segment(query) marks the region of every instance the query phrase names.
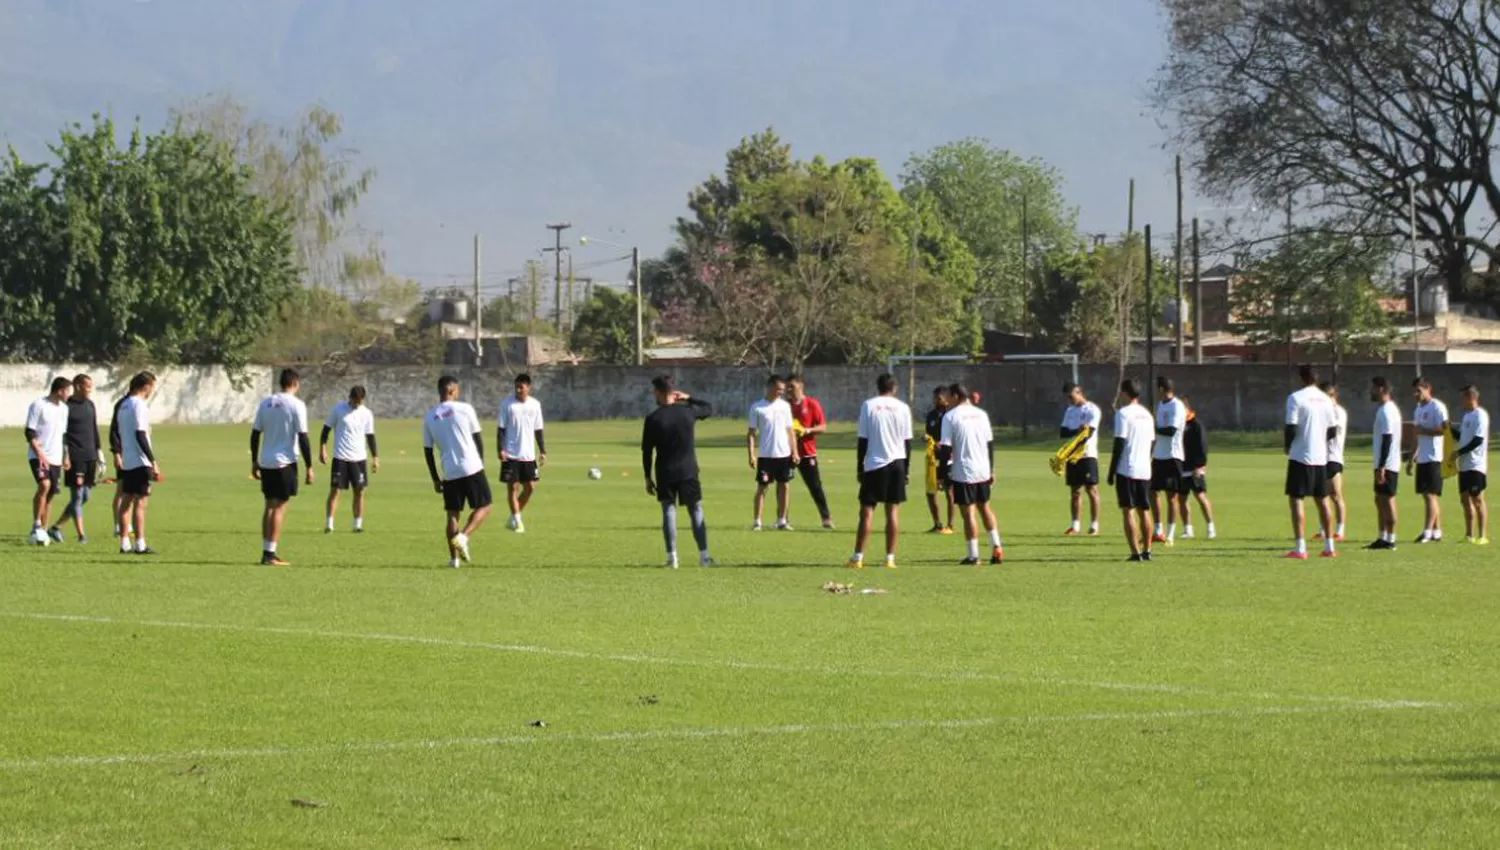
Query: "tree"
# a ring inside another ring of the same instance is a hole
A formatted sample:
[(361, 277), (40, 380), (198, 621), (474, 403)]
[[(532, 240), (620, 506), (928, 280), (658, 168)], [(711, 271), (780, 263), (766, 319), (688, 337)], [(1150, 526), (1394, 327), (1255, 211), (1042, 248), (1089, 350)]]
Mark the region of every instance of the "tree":
[[(581, 311), (571, 333), (570, 349), (595, 362), (618, 365), (627, 365), (635, 363), (635, 335), (636, 297), (602, 287), (596, 289), (591, 300), (587, 302)], [(643, 345), (649, 346), (652, 340), (648, 333), (643, 333)]]

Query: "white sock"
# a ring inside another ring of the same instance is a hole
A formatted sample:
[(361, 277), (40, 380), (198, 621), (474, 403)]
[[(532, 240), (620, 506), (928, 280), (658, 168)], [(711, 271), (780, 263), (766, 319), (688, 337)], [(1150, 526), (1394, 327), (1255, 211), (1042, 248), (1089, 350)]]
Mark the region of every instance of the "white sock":
[(115, 522), (113, 534), (118, 537), (121, 533), (121, 528), (119, 524)]
[(1345, 523), (1339, 522), (1336, 526), (1336, 534), (1342, 537), (1345, 533)]
[(1096, 521), (1092, 521), (1090, 524), (1090, 531), (1096, 533), (1099, 531), (1099, 523)]
[(42, 523), (34, 519), (33, 527), (33, 531), (37, 530), (42, 528)]
[(855, 551), (851, 557), (851, 561), (855, 561), (858, 562), (863, 560), (863, 553), (860, 551)]
[(362, 529), (363, 520), (362, 516), (360, 517), (355, 517), (353, 523), (353, 527), (356, 529)]
[(1215, 523), (1211, 521), (1207, 523), (1207, 532), (1210, 536), (1214, 536), (1216, 533)]
[(335, 520), (331, 515), (326, 518), (326, 529), (332, 530), (335, 526)]
[(1324, 552), (1335, 552), (1335, 542), (1334, 537), (1330, 536), (1325, 538), (1324, 543)]
[(979, 544), (977, 538), (967, 540), (967, 549), (968, 557), (974, 559), (978, 559), (979, 549)]
[(895, 558), (895, 554), (892, 552), (888, 552), (885, 557), (885, 561), (888, 563), (894, 562)]
[(516, 512), (511, 514), (511, 521), (513, 525), (521, 523), (521, 514), (518, 512)]
[(1080, 521), (1075, 519), (1071, 522), (1070, 526), (1071, 530), (1076, 531), (1080, 530), (1081, 526)]
[(1442, 540), (1442, 530), (1439, 528), (1433, 530), (1432, 535), (1432, 539), (1437, 540)]
[(135, 548), (137, 552), (144, 552), (147, 548), (146, 542), (144, 537), (136, 538)]
[(1183, 527), (1183, 533), (1184, 537), (1191, 537), (1193, 534), (1193, 527), (1190, 523), (1186, 523)]
[(778, 525), (783, 526), (789, 525), (789, 520), (787, 516), (783, 516), (778, 519)]
[(1001, 535), (997, 528), (989, 531), (990, 542), (992, 546), (997, 548), (1002, 547)]
[(1295, 542), (1295, 550), (1296, 552), (1305, 554), (1307, 550), (1306, 547), (1306, 542), (1304, 538), (1297, 538)]
[(1173, 522), (1168, 525), (1166, 537), (1169, 542), (1175, 539), (1177, 527), (1177, 523)]
[(128, 552), (132, 551), (131, 542), (129, 536), (121, 536), (120, 541), (120, 548), (122, 552)]
[(277, 542), (269, 540), (263, 540), (263, 550), (268, 553), (275, 554), (277, 549)]
[(1163, 525), (1160, 523), (1156, 523), (1154, 529), (1154, 535), (1159, 536), (1163, 536)]

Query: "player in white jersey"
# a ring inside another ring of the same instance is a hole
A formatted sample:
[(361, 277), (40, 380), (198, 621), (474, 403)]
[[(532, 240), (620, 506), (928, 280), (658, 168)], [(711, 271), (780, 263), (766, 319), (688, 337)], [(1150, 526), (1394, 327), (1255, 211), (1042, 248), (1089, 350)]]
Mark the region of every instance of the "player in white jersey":
[(946, 476), (963, 518), (967, 549), (961, 565), (979, 565), (978, 523), (982, 520), (989, 537), (991, 550), (990, 563), (995, 566), (1003, 563), (1003, 546), (995, 514), (991, 506), (991, 492), (994, 479), (993, 448), (993, 431), (988, 414), (980, 407), (971, 403), (969, 390), (961, 384), (954, 384), (945, 390), (946, 413), (942, 421), (939, 448), (939, 464), (947, 470)]
[(1451, 430), (1458, 445), (1456, 450), (1460, 493), (1465, 515), (1466, 533), (1465, 542), (1488, 546), (1488, 519), (1486, 498), (1488, 438), (1490, 425), (1488, 412), (1479, 405), (1480, 395), (1475, 385), (1467, 385), (1461, 391), (1461, 405), (1464, 412), (1459, 424)]
[(358, 385), (351, 388), (347, 400), (336, 403), (325, 419), (320, 438), (319, 461), (328, 464), (328, 443), (331, 435), (334, 442), (333, 460), (326, 509), (325, 534), (334, 531), (336, 512), (340, 490), (353, 489), (353, 529), (357, 534), (363, 531), (366, 490), (370, 473), (379, 471), (379, 461), (373, 412), (366, 406), (366, 387)]
[(1401, 463), (1402, 416), (1398, 405), (1393, 401), (1391, 387), (1386, 378), (1377, 376), (1371, 380), (1370, 399), (1377, 406), (1372, 430), (1374, 465), (1374, 490), (1379, 528), (1377, 539), (1365, 548), (1373, 550), (1394, 550), (1397, 546), (1397, 497)]
[(66, 468), (65, 441), (69, 415), (67, 400), (72, 388), (70, 379), (59, 377), (52, 381), (48, 394), (33, 401), (28, 408), (25, 421), (25, 435), (28, 446), (28, 458), (32, 479), (37, 485), (32, 499), (33, 523), (29, 538), (30, 543), (44, 545), (50, 542), (47, 532), (51, 503), (61, 485), (62, 475)]
[[(1335, 434), (1329, 440), (1326, 470), (1331, 511), (1335, 524), (1333, 535), (1336, 541), (1345, 540), (1346, 508), (1343, 485), (1344, 453), (1348, 429), (1348, 412), (1339, 402), (1338, 388), (1333, 382), (1325, 381), (1319, 384), (1319, 389), (1329, 397), (1333, 404)], [(1320, 528), (1316, 538), (1321, 540), (1328, 535), (1328, 528)]]
[(541, 402), (531, 395), (532, 383), (530, 375), (524, 373), (517, 376), (514, 383), (514, 393), (501, 401), (497, 421), (497, 442), (501, 464), (500, 479), (506, 486), (510, 517), (506, 527), (517, 533), (525, 533), (523, 513), (532, 497), (539, 478), (539, 469), (547, 463)]
[(860, 513), (854, 551), (846, 566), (862, 569), (864, 550), (870, 531), (876, 505), (884, 505), (886, 522), (885, 535), (886, 548), (885, 567), (896, 569), (895, 555), (899, 530), (899, 507), (906, 499), (912, 436), (912, 413), (909, 406), (895, 397), (896, 379), (888, 373), (877, 378), (877, 395), (864, 402), (860, 411), (857, 428), (857, 474), (860, 486)]
[(284, 566), (289, 564), (277, 553), (288, 502), (298, 494), (298, 455), (306, 465), (305, 484), (313, 485), (314, 476), (306, 406), (297, 396), (301, 379), (295, 369), (282, 369), (278, 381), (279, 391), (264, 398), (256, 411), (250, 440), (253, 477), (260, 481), (264, 504), (262, 516), (263, 547), (261, 565)]
[(1152, 537), (1149, 516), (1151, 500), (1150, 488), (1153, 471), (1152, 445), (1155, 439), (1156, 423), (1152, 414), (1140, 402), (1140, 392), (1135, 380), (1127, 379), (1121, 383), (1114, 420), (1114, 437), (1107, 483), (1116, 488), (1118, 505), (1122, 512), (1123, 528), (1131, 554), (1128, 560), (1132, 562), (1150, 561)]
[(1092, 537), (1099, 534), (1100, 497), (1098, 491), (1099, 476), (1098, 457), (1099, 432), (1102, 422), (1102, 414), (1098, 406), (1085, 397), (1082, 387), (1076, 383), (1068, 382), (1063, 385), (1063, 392), (1069, 403), (1062, 420), (1059, 435), (1062, 440), (1072, 440), (1086, 427), (1091, 431), (1085, 441), (1083, 457), (1065, 467), (1065, 483), (1070, 489), (1071, 523), (1065, 535), (1081, 534), (1081, 508), (1084, 495), (1089, 499), (1091, 521), (1088, 532)]
[(1445, 438), (1449, 429), (1448, 410), (1444, 404), (1433, 396), (1431, 384), (1423, 377), (1413, 382), (1413, 394), (1417, 404), (1414, 413), (1414, 423), (1417, 436), (1416, 452), (1407, 467), (1415, 466), (1415, 489), (1424, 498), (1425, 516), (1423, 531), (1414, 542), (1421, 544), (1441, 541), (1441, 497), (1443, 490), (1443, 462), (1445, 458)]
[(753, 530), (761, 531), (766, 490), (775, 484), (778, 516), (776, 529), (791, 530), (789, 519), (790, 484), (800, 461), (791, 405), (785, 400), (786, 383), (779, 375), (770, 375), (766, 381), (764, 397), (749, 408), (746, 441), (748, 465), (756, 474), (756, 489), (753, 501)]
[(146, 541), (146, 520), (152, 485), (162, 477), (152, 444), (148, 400), (156, 387), (156, 378), (151, 372), (142, 372), (132, 378), (127, 395), (116, 409), (112, 430), (118, 433), (120, 441), (120, 486), (121, 502), (117, 520), (120, 530), (120, 553), (155, 554)]
[[(1304, 387), (1288, 396), (1285, 408), (1284, 445), (1288, 458), (1285, 492), (1288, 498), (1295, 543), (1294, 547), (1285, 557), (1304, 561), (1308, 557), (1305, 534), (1306, 520), (1303, 500), (1310, 497), (1314, 500), (1322, 526), (1326, 528), (1332, 527), (1328, 493), (1327, 467), (1329, 443), (1335, 435), (1335, 417), (1333, 400), (1320, 388), (1317, 371), (1311, 365), (1303, 365), (1298, 371)], [(1335, 539), (1326, 535), (1321, 557), (1336, 557)]]
[[(469, 543), (488, 515), (493, 496), (484, 473), (481, 425), (472, 405), (458, 400), (460, 385), (455, 377), (444, 375), (438, 381), (439, 402), (424, 416), (423, 427), (424, 456), (435, 490), (443, 496), (447, 518), (445, 531), (449, 554), (448, 566), (455, 567), (470, 560)], [(459, 525), (465, 505), (471, 510), (467, 521)]]
[[(1185, 434), (1187, 423), (1187, 409), (1184, 403), (1176, 397), (1173, 381), (1163, 376), (1156, 380), (1158, 401), (1155, 417), (1155, 431), (1157, 438), (1152, 450), (1151, 511), (1154, 528), (1153, 541), (1174, 545), (1176, 533), (1177, 515), (1184, 484)], [(1162, 492), (1166, 494), (1167, 510), (1167, 524), (1164, 530), (1160, 505)]]

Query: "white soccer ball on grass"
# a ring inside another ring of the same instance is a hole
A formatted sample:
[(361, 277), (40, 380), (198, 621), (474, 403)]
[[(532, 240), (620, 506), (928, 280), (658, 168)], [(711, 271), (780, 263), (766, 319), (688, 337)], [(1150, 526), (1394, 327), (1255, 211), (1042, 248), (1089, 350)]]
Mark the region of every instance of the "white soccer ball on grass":
[(587, 474), (589, 479), (594, 480), (598, 480), (602, 479), (602, 469), (595, 467), (589, 469)]
[(44, 547), (50, 545), (51, 540), (46, 531), (40, 528), (35, 528), (31, 534), (29, 542), (35, 545)]

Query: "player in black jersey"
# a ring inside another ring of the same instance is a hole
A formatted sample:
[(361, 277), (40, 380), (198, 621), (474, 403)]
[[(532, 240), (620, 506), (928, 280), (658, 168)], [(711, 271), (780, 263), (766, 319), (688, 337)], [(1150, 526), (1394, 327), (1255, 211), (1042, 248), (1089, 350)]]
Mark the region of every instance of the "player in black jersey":
[(661, 503), (662, 527), (667, 553), (667, 568), (678, 567), (676, 509), (678, 503), (688, 508), (701, 566), (713, 566), (714, 562), (709, 553), (706, 523), (702, 507), (702, 495), (695, 445), (695, 424), (712, 415), (712, 407), (708, 402), (693, 398), (676, 389), (672, 376), (662, 375), (651, 381), (658, 408), (645, 418), (642, 441), (642, 452), (646, 491)]
[(80, 374), (73, 379), (74, 392), (68, 399), (68, 422), (64, 440), (68, 466), (64, 483), (70, 492), (69, 502), (49, 533), (54, 541), (61, 542), (63, 537), (60, 526), (71, 518), (79, 543), (87, 543), (83, 517), (83, 507), (88, 501), (91, 490), (97, 483), (101, 450), (96, 407), (91, 397), (93, 385), (90, 375)]

